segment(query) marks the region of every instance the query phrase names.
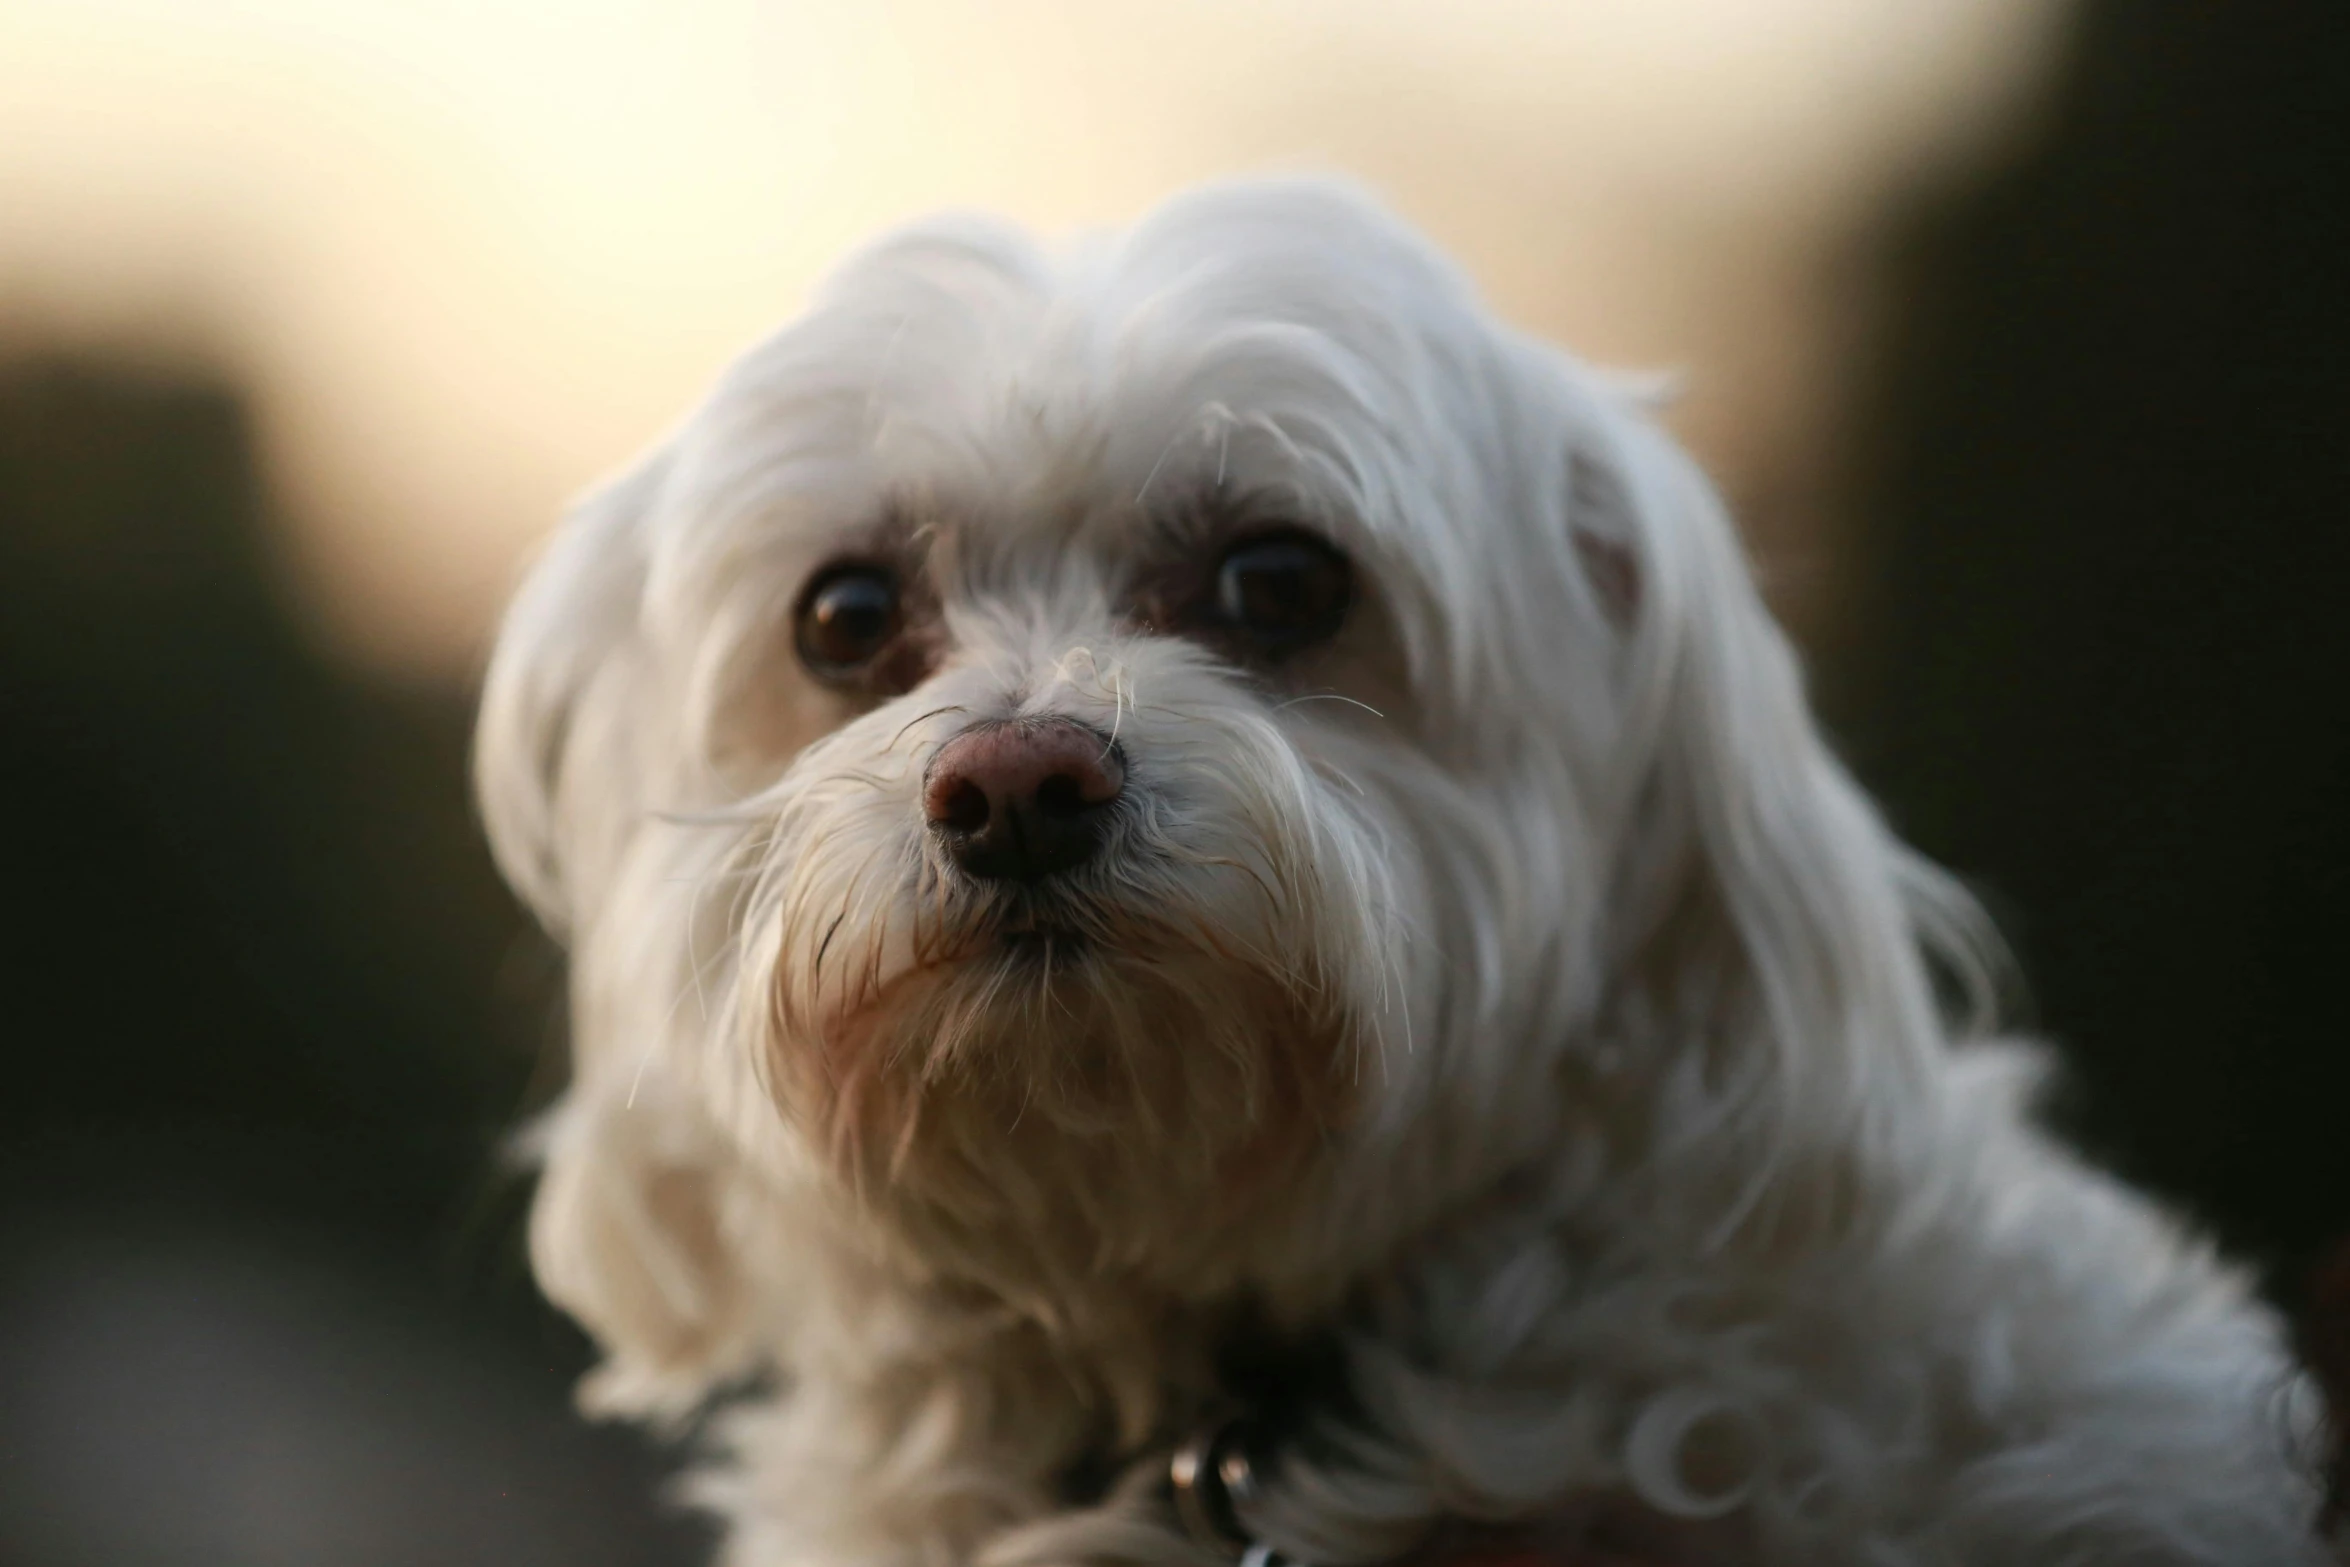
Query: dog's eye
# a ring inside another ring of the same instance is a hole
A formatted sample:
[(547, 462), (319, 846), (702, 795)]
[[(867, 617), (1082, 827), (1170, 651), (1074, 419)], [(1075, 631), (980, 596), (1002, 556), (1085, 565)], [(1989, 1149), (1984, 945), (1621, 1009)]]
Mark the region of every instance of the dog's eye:
[(1288, 530), (1246, 538), (1233, 546), (1220, 560), (1213, 583), (1212, 618), (1219, 626), (1244, 635), (1268, 653), (1285, 653), (1326, 639), (1338, 630), (1352, 599), (1352, 575), (1347, 558), (1319, 538), (1303, 532)]
[(901, 595), (894, 572), (872, 563), (842, 563), (828, 568), (815, 577), (802, 597), (796, 617), (796, 643), (803, 662), (820, 677), (837, 680), (856, 676), (892, 644), (903, 622)]

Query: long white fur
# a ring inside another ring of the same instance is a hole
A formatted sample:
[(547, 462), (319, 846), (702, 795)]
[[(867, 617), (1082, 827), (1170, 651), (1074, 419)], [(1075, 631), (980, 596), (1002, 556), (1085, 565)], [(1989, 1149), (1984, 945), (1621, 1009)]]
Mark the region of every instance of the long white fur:
[[(571, 953), (573, 1086), (535, 1135), (544, 1167), (531, 1244), (541, 1282), (604, 1346), (594, 1408), (674, 1418), (738, 1386), (703, 1493), (730, 1518), (734, 1567), (894, 1567), (1200, 1560), (1148, 1493), (1150, 1453), (1215, 1399), (1210, 1342), (1231, 1301), (1343, 1335), (1370, 1428), (1284, 1473), (1248, 1521), (1279, 1548), (1328, 1567), (1404, 1553), (1441, 1517), (1506, 1519), (1608, 1500), (1683, 1527), (1676, 1549), (1754, 1563), (2304, 1563), (2318, 1560), (2280, 1329), (2202, 1242), (2032, 1128), (2038, 1056), (1989, 1032), (1990, 950), (1965, 896), (1897, 843), (1824, 745), (1716, 496), (1626, 391), (1492, 319), (1441, 257), (1349, 189), (1288, 182), (1223, 185), (1180, 197), (1129, 231), (1056, 256), (982, 218), (919, 223), (855, 256), (660, 449), (578, 510), (516, 601), (492, 664), (479, 737), (479, 796), (500, 864)], [(1026, 990), (955, 944), (987, 910), (926, 843), (917, 794), (926, 757), (969, 722), (1014, 714), (1069, 715), (1119, 737), (1133, 798), (1085, 907), (1136, 946)], [(1263, 681), (1126, 614), (1132, 572), (1184, 540), (1169, 516), (1215, 492), (1327, 530), (1356, 560), (1364, 598), (1334, 647)], [(809, 572), (899, 527), (943, 599), (945, 656), (911, 693), (863, 704), (821, 688), (793, 660), (789, 613)], [(1135, 1474), (1098, 1507), (1064, 1508), (1054, 1478), (1091, 1450), (1137, 1454)], [(830, 1048), (891, 1112), (841, 1111)], [(1238, 1161), (1273, 1172), (1233, 1197)]]

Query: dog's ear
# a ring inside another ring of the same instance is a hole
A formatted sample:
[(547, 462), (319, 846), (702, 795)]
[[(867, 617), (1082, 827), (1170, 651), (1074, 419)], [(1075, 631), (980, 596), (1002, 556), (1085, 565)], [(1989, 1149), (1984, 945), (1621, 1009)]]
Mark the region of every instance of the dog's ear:
[(659, 1077), (617, 1088), (608, 1074), (579, 1083), (533, 1133), (542, 1174), (531, 1217), (529, 1254), (541, 1289), (590, 1331), (607, 1357), (581, 1388), (582, 1404), (594, 1413), (675, 1417), (687, 1414), (749, 1361), (752, 1289), (731, 1237), (760, 1224), (745, 1209), (761, 1200), (758, 1184), (743, 1178), (741, 1159), (704, 1114)]
[(649, 540), (670, 461), (659, 453), (579, 505), (508, 611), (488, 673), (476, 741), (476, 790), (499, 867), (553, 935), (569, 948), (571, 1083), (562, 1101), (533, 1131), (530, 1148), (543, 1168), (531, 1223), (531, 1256), (542, 1289), (593, 1332), (610, 1357), (585, 1390), (589, 1403), (606, 1409), (658, 1413), (688, 1408), (738, 1359), (745, 1294), (724, 1237), (731, 1205), (751, 1198), (739, 1159), (676, 1073), (677, 1009), (659, 1003), (669, 952), (645, 926), (652, 900), (677, 890), (641, 863), (659, 784), (646, 769), (673, 747), (674, 717), (660, 696), (644, 624)]
[(493, 853), (510, 884), (559, 940), (569, 933), (584, 887), (610, 870), (605, 861), (644, 804), (631, 766), (626, 734), (632, 685), (642, 678), (641, 614), (647, 568), (646, 525), (669, 466), (658, 453), (583, 501), (571, 514), (506, 614), (487, 674), (473, 757), (476, 793)]
[(1662, 432), (1628, 412), (1605, 432), (1592, 474), (1610, 536), (1599, 553), (1602, 578), (1634, 585), (1608, 594), (1628, 615), (1621, 755), (1625, 758), (1623, 859), (1617, 870), (1618, 966), (1666, 1021), (1659, 1034), (1710, 1054), (1681, 1080), (1709, 1097), (1691, 1116), (1747, 1174), (1717, 1222), (1734, 1229), (1786, 1174), (1861, 1150), (1892, 1151), (1909, 1135), (1902, 1108), (1927, 1101), (1923, 1085), (1945, 1033), (1925, 955), (1970, 990), (1989, 979), (1987, 938), (1965, 895), (1898, 843), (1826, 744), (1809, 710), (1795, 653), (1759, 597), (1736, 536), (1710, 483)]

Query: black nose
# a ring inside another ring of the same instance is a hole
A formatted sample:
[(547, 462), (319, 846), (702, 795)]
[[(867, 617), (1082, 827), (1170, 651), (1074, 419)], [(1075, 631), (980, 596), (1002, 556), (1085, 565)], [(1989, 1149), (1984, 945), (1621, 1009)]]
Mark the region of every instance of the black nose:
[(943, 746), (931, 764), (924, 791), (925, 818), (958, 865), (975, 878), (1036, 880), (1082, 863), (1100, 848), (1111, 806), (1121, 795), (1125, 772), (1114, 745), (1094, 730), (1066, 719), (1004, 721), (973, 726)]

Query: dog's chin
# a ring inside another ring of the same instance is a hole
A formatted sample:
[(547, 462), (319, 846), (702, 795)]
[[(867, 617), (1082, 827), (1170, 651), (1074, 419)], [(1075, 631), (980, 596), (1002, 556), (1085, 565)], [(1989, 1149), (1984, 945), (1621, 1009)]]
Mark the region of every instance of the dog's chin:
[(1342, 1069), (1353, 1031), (1317, 979), (1186, 937), (1161, 915), (1079, 919), (1046, 905), (1027, 905), (975, 923), (809, 1030), (772, 1040), (783, 1104), (844, 1183), (871, 1207), (920, 1232), (925, 1246), (1066, 1273), (1197, 1267), (1181, 1260), (1272, 1194), (1296, 1185), (1346, 1114), (1354, 1075)]
[(1003, 925), (986, 945), (986, 957), (1007, 973), (1018, 977), (1032, 974), (1041, 982), (1057, 972), (1066, 974), (1076, 966), (1093, 961), (1098, 951), (1098, 940), (1073, 923), (1046, 919), (1032, 919)]

